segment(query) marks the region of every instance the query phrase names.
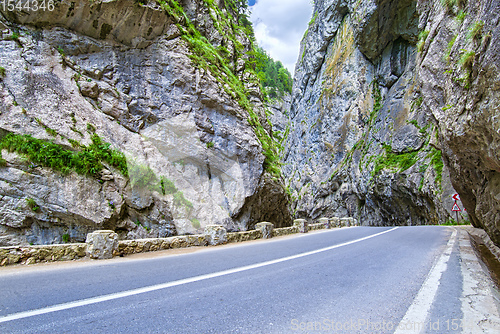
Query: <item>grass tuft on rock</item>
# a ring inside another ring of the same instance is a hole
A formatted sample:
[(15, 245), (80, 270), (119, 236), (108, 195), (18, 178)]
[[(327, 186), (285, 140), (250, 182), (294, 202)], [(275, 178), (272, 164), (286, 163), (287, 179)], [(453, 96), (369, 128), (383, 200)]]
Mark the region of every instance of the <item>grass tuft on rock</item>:
[(418, 37), (419, 39), (417, 44), (417, 48), (418, 52), (422, 52), (423, 51), (426, 40), (430, 32), (427, 30), (420, 32)]
[(469, 31), (467, 35), (467, 39), (478, 39), (481, 37), (483, 28), (484, 26), (484, 22), (482, 21), (476, 21), (470, 26)]
[(164, 195), (168, 195), (176, 193), (178, 190), (173, 182), (169, 179), (163, 176), (160, 179), (162, 194)]
[(460, 10), (457, 15), (455, 19), (456, 19), (457, 22), (462, 23), (463, 23), (467, 15), (467, 12), (463, 11), (465, 10)]
[(471, 68), (474, 61), (475, 55), (476, 55), (474, 51), (467, 51), (463, 53), (463, 54), (460, 58), (458, 63), (462, 66), (463, 69), (467, 69)]
[(40, 209), (36, 202), (33, 198), (26, 198), (26, 201), (29, 208), (34, 212), (36, 212)]
[(450, 11), (452, 10), (454, 6), (458, 4), (459, 0), (441, 0), (441, 2), (442, 6), (448, 8), (446, 9)]
[(0, 150), (3, 149), (23, 155), (31, 162), (46, 167), (52, 168), (65, 174), (67, 174), (73, 171), (79, 174), (84, 175), (96, 176), (103, 168), (102, 162), (105, 161), (119, 170), (123, 175), (128, 176), (128, 172), (126, 160), (124, 154), (116, 150), (110, 148), (110, 144), (105, 142), (95, 133), (92, 137), (92, 144), (77, 152), (65, 149), (64, 147), (51, 141), (44, 140), (35, 138), (29, 135), (11, 134), (4, 137), (0, 142)]
[(449, 65), (451, 58), (451, 54), (453, 46), (454, 46), (458, 36), (456, 34), (448, 43), (446, 51), (444, 58), (444, 59)]
[(442, 153), (439, 149), (432, 148), (430, 153), (429, 153), (427, 157), (432, 159), (431, 160), (430, 162), (434, 169), (436, 173), (435, 183), (439, 190), (442, 191), (442, 174), (444, 166), (442, 158)]
[(200, 221), (196, 218), (192, 218), (191, 221), (192, 225), (195, 229), (199, 229), (201, 226), (201, 225)]

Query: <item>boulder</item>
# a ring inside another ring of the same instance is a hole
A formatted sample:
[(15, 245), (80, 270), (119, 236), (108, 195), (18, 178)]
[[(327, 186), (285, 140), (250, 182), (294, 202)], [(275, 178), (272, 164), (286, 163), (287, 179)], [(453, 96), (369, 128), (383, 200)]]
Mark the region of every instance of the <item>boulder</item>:
[(92, 98), (97, 98), (99, 95), (99, 89), (98, 84), (94, 81), (80, 81), (79, 84), (81, 94), (84, 96)]

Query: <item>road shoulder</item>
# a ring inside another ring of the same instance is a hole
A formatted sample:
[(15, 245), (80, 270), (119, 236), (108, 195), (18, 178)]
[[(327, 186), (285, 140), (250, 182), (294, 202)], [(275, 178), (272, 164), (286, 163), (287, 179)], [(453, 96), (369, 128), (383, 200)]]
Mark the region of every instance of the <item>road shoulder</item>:
[(460, 254), (463, 279), (462, 303), (463, 321), (463, 333), (497, 333), (500, 328), (500, 295), (497, 287), (491, 276), (489, 275), (488, 270), (480, 258), (480, 256), (474, 248), (473, 243), (469, 234), (469, 228), (457, 228), (458, 232)]

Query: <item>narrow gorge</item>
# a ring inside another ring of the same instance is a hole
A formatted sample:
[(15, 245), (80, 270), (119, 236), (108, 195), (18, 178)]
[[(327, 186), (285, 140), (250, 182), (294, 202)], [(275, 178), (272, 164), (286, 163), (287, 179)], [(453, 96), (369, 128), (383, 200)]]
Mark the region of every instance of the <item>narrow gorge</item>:
[(292, 196), (292, 214), (310, 218), (349, 215), (356, 217), (364, 225), (411, 225), (443, 223), (452, 219), (453, 193), (458, 192), (467, 211), (459, 219), (469, 220), (474, 226), (484, 228), (496, 243), (500, 245), (500, 189), (498, 181), (500, 169), (500, 105), (499, 38), (500, 1), (385, 1), (328, 1), (315, 1), (314, 13), (301, 44), (301, 52), (297, 64), (290, 113), (290, 129), (283, 166), (287, 187)]
[(467, 212), (460, 217), (485, 230), (496, 244), (500, 246), (500, 1), (430, 0), (314, 0), (314, 12), (301, 44), (291, 95), (276, 99), (269, 96), (256, 69), (255, 36), (241, 1), (225, 0), (136, 1), (132, 0), (56, 0), (52, 11), (13, 11), (0, 7), (0, 163), (0, 246), (83, 242), (88, 232), (103, 229), (115, 230), (121, 239), (153, 238), (196, 233), (208, 225), (221, 224), (231, 231), (248, 230), (265, 220), (279, 227), (290, 226), (296, 217), (314, 221), (321, 217), (352, 217), (365, 226), (441, 224), (453, 219), (451, 194), (458, 193)]

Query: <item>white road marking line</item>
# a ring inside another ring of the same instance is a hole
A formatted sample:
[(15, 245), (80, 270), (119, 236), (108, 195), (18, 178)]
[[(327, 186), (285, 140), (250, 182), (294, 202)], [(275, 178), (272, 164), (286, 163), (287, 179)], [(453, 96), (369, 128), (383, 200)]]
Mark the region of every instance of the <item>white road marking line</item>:
[(412, 330), (417, 330), (420, 332), (425, 331), (426, 328), (425, 323), (426, 319), (436, 295), (440, 282), (441, 277), (443, 273), (447, 268), (447, 264), (452, 252), (453, 247), (456, 241), (457, 230), (454, 230), (447, 244), (445, 249), (436, 263), (432, 268), (414, 300), (408, 309), (405, 315), (399, 324), (394, 334), (409, 333), (407, 329), (409, 324)]
[(30, 317), (69, 309), (127, 297), (186, 284), (237, 273), (275, 264), (308, 256), (346, 246), (385, 234), (399, 228), (397, 227), (388, 230), (358, 239), (332, 246), (327, 247), (320, 249), (282, 258), (241, 267), (193, 277), (141, 288), (85, 299), (77, 301), (60, 304), (39, 309), (27, 311), (11, 314), (6, 316), (0, 317), (0, 323), (26, 318)]

